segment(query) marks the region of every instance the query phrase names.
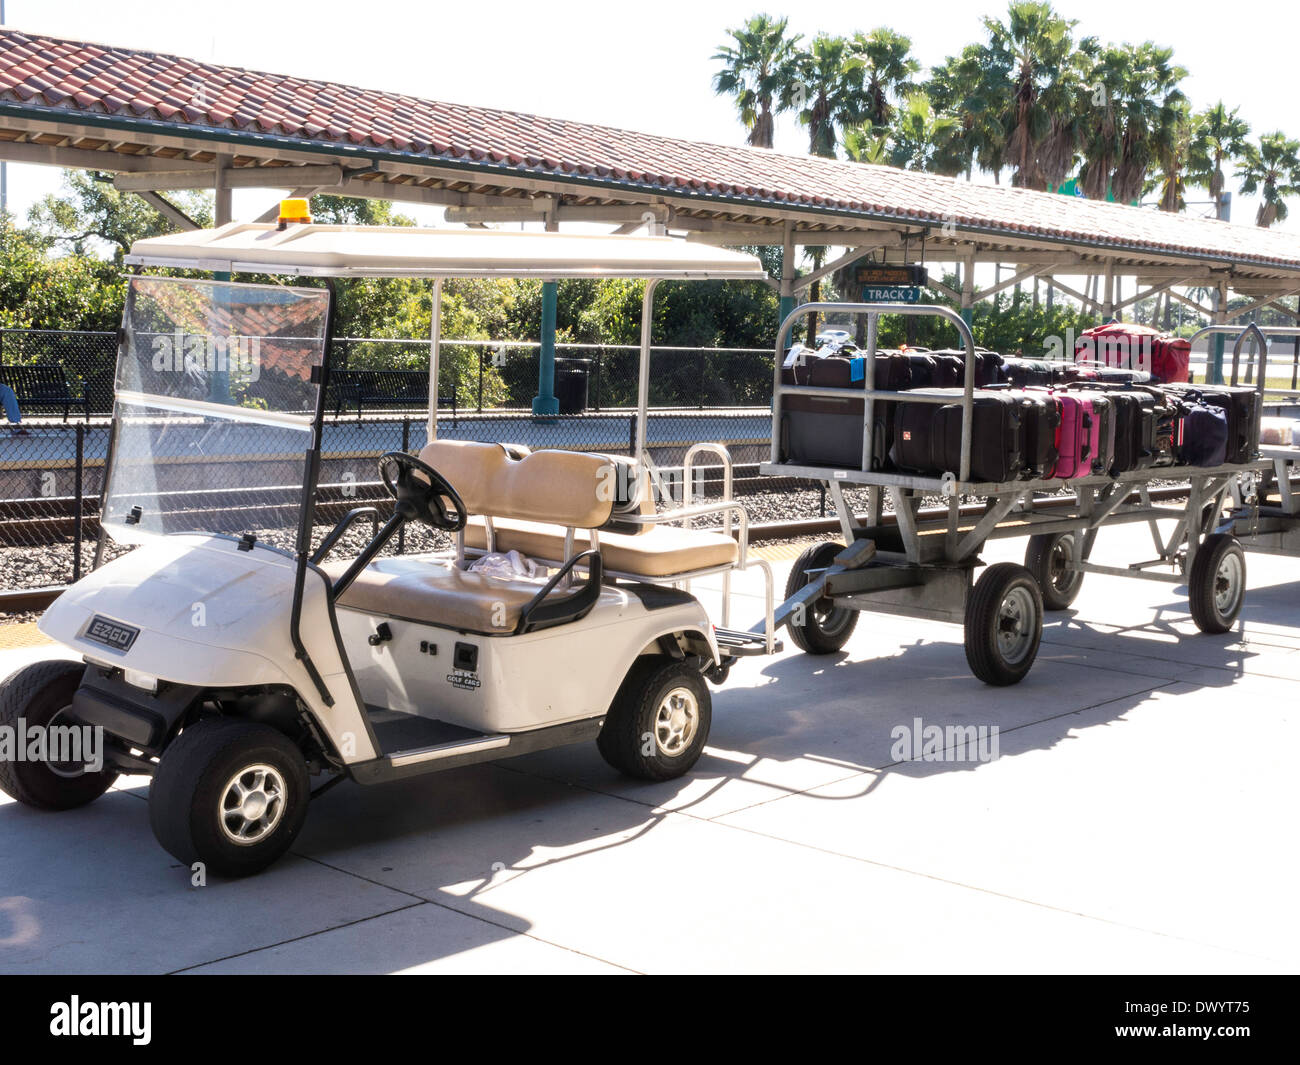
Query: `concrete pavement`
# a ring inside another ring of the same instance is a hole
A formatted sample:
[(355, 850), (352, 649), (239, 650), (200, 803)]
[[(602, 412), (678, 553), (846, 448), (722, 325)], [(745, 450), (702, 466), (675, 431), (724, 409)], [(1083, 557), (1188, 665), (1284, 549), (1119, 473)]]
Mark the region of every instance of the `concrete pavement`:
[[(869, 971), (876, 972), (1292, 972), (1300, 967), (1300, 924), (1294, 908), (1296, 783), (1289, 760), (1300, 736), (1300, 561), (1249, 555), (1249, 597), (1238, 631), (1219, 638), (1196, 633), (1180, 588), (1090, 575), (1073, 610), (1050, 617), (1036, 667), (1019, 687), (990, 689), (969, 676), (957, 627), (865, 614), (844, 653), (815, 659), (795, 651), (742, 662), (715, 696), (713, 729), (707, 754), (685, 780), (649, 785), (620, 779), (587, 744), (369, 790), (346, 784), (318, 799), (291, 856), (256, 879), (190, 888), (188, 873), (155, 844), (147, 824), (145, 781), (130, 778), (90, 808), (51, 816), (0, 799), (0, 972), (461, 972)], [(998, 726), (999, 758), (990, 762), (898, 760), (894, 728), (923, 724)], [(1151, 555), (1144, 528), (1104, 531), (1097, 557), (1124, 563)], [(735, 621), (758, 615), (758, 587), (746, 578)], [(51, 651), (35, 648), (0, 653), (0, 672)], [(996, 544), (986, 559), (1018, 559), (1024, 541)]]

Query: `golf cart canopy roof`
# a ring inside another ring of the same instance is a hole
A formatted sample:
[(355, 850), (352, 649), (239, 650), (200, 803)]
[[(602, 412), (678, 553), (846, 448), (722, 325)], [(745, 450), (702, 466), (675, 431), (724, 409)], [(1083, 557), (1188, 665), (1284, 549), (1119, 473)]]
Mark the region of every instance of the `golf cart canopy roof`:
[(135, 242), (126, 261), (131, 264), (187, 268), (221, 272), (274, 273), (323, 277), (386, 276), (443, 278), (501, 276), (555, 280), (570, 278), (705, 279), (766, 280), (760, 261), (751, 255), (662, 236), (557, 233), (551, 232), (291, 224), (280, 230), (275, 223), (232, 222), (222, 227), (144, 239)]

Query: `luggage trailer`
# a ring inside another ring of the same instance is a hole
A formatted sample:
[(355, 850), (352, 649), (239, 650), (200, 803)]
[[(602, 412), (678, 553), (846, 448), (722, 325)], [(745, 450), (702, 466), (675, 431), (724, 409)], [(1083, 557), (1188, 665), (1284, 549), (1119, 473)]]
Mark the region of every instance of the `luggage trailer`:
[[(1072, 479), (977, 483), (970, 480), (976, 346), (969, 326), (955, 311), (936, 305), (865, 303), (809, 303), (796, 308), (781, 323), (775, 347), (772, 450), (760, 474), (823, 481), (834, 504), (844, 540), (811, 546), (795, 563), (773, 621), (788, 628), (795, 644), (809, 653), (830, 653), (844, 646), (861, 610), (962, 624), (967, 661), (976, 677), (994, 686), (1018, 683), (1031, 669), (1040, 642), (1044, 609), (1062, 609), (1072, 601), (1085, 574), (1096, 573), (1188, 586), (1189, 603), (1198, 628), (1211, 633), (1230, 630), (1245, 594), (1245, 554), (1233, 533), (1220, 527), (1226, 502), (1245, 473), (1257, 475), (1273, 466), (1267, 459), (1208, 468), (1164, 467)], [(952, 403), (952, 398), (863, 388), (863, 404), (862, 462), (859, 469), (838, 469), (781, 462), (780, 442), (783, 399), (790, 395), (844, 398), (844, 389), (783, 384), (781, 377), (782, 352), (795, 321), (812, 311), (867, 316), (864, 385), (873, 384), (879, 319), (882, 314), (944, 318), (957, 330), (966, 353), (959, 469), (936, 476), (872, 470), (874, 405), (878, 402)], [(1150, 526), (1156, 557), (1119, 567), (1090, 561), (1101, 527), (1136, 522)], [(1030, 536), (1025, 565), (998, 562), (974, 578), (987, 540)], [(859, 520), (843, 498), (846, 485), (867, 488), (866, 518)], [(1152, 481), (1188, 480), (1181, 504)], [(940, 511), (920, 509), (926, 497), (942, 499)], [(1177, 523), (1167, 538), (1158, 525), (1164, 519)], [(980, 497), (983, 503), (962, 506), (963, 497)], [(885, 523), (885, 500), (893, 511), (893, 522)], [(1244, 335), (1233, 350), (1235, 367)]]

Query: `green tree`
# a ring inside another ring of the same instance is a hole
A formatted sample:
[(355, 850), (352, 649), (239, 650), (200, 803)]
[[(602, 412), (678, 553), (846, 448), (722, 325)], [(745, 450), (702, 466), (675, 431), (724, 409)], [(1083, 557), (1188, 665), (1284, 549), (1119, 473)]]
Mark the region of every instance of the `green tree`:
[(912, 39), (882, 26), (867, 33), (857, 32), (852, 39), (852, 49), (862, 61), (859, 73), (865, 108), (864, 123), (877, 130), (882, 130), (890, 126), (898, 103), (917, 87), (911, 81), (920, 68), (920, 63), (911, 55)]
[(1237, 171), (1240, 178), (1242, 191), (1249, 195), (1261, 194), (1262, 200), (1257, 212), (1256, 226), (1267, 228), (1275, 221), (1284, 221), (1289, 214), (1286, 198), (1300, 193), (1300, 141), (1288, 138), (1280, 131), (1262, 135), (1258, 145), (1247, 145)]
[(5, 264), (0, 273), (0, 327), (32, 329), (114, 331), (120, 323), (124, 284), (121, 271), (117, 266), (94, 257), (74, 252), (58, 256), (49, 255), (47, 238), (42, 234), (18, 228), (7, 217), (0, 220), (0, 260)]
[(1197, 134), (1199, 117), (1192, 112), (1189, 104), (1184, 100), (1176, 106), (1171, 134), (1161, 138), (1156, 147), (1156, 174), (1147, 181), (1147, 191), (1158, 193), (1160, 210), (1176, 214), (1186, 208), (1187, 172)]
[(794, 80), (787, 82), (781, 98), (782, 106), (796, 110), (798, 121), (809, 131), (809, 154), (835, 158), (841, 130), (861, 125), (868, 117), (868, 107), (862, 84), (862, 72), (866, 63), (847, 38), (820, 34), (795, 56)]
[[(49, 246), (83, 255), (94, 253), (97, 241), (112, 247), (113, 260), (119, 265), (135, 240), (175, 232), (176, 226), (136, 194), (119, 192), (101, 175), (85, 171), (65, 171), (64, 192), (46, 195), (31, 208), (27, 221), (35, 236)], [(202, 228), (212, 224), (211, 194), (196, 192), (167, 193), (172, 203)]]
[(1006, 148), (1006, 116), (1011, 106), (1011, 63), (1007, 54), (978, 43), (965, 46), (960, 56), (950, 57), (932, 69), (926, 91), (937, 114), (954, 118), (958, 124), (953, 134), (954, 146), (964, 161), (963, 168), (969, 180), (976, 167), (991, 173), (999, 184)]
[(1250, 131), (1250, 125), (1238, 116), (1238, 109), (1228, 110), (1223, 102), (1219, 102), (1198, 115), (1186, 176), (1187, 182), (1194, 186), (1207, 188), (1216, 205), (1216, 217), (1221, 217), (1226, 187), (1225, 165), (1235, 162), (1245, 151)]
[(719, 47), (713, 59), (723, 65), (712, 80), (715, 93), (734, 97), (741, 121), (748, 132), (748, 143), (757, 147), (771, 148), (773, 144), (774, 122), (774, 103), (784, 92), (792, 75), (795, 48), (800, 36), (787, 36), (788, 19), (777, 19), (765, 14), (753, 15), (742, 27), (729, 31), (732, 41)]
[(1013, 168), (1013, 184), (1038, 190), (1059, 184), (1073, 167), (1079, 111), (1077, 93), (1078, 50), (1072, 31), (1077, 22), (1060, 17), (1049, 3), (1030, 0), (1012, 0), (1005, 22), (989, 17), (983, 21), (989, 36), (988, 49), (996, 58), (997, 66), (1011, 70), (1012, 84), (1010, 105), (1004, 116), (1006, 139), (1002, 158), (1004, 165)]
[(1121, 152), (1112, 178), (1112, 192), (1115, 200), (1122, 203), (1136, 202), (1143, 192), (1149, 172), (1161, 155), (1175, 152), (1180, 134), (1180, 119), (1187, 98), (1178, 86), (1188, 71), (1172, 62), (1172, 49), (1148, 41), (1136, 46), (1123, 45), (1129, 56), (1123, 94), (1118, 106), (1122, 124)]
[(905, 170), (915, 170), (952, 176), (961, 172), (964, 163), (956, 136), (960, 127), (956, 118), (936, 114), (926, 93), (916, 90), (906, 97), (904, 104), (895, 114), (891, 130), (890, 164)]

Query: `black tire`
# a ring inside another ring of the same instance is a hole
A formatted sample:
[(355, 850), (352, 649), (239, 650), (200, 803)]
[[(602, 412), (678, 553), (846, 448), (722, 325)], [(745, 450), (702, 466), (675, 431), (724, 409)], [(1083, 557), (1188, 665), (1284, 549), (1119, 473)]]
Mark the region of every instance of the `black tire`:
[[(707, 741), (711, 725), (711, 695), (702, 675), (688, 663), (656, 656), (639, 658), (628, 674), (610, 706), (596, 744), (608, 764), (625, 775), (644, 780), (661, 781), (676, 778), (689, 771), (698, 760)], [(677, 706), (668, 706), (670, 697), (676, 697)], [(660, 720), (661, 711), (670, 716), (668, 721)], [(688, 735), (685, 728), (688, 719), (692, 719)]]
[[(858, 612), (844, 607), (835, 607), (828, 598), (823, 597), (808, 604), (803, 614), (803, 623), (796, 625), (793, 620), (787, 626), (792, 640), (802, 651), (812, 654), (828, 654), (840, 650), (852, 635), (858, 619)], [(785, 588), (785, 598), (788, 599), (809, 583), (808, 571), (827, 568), (844, 548), (840, 543), (826, 542), (808, 548), (797, 558), (789, 574)]]
[[(10, 675), (0, 686), (0, 727), (18, 728), (19, 719), (24, 719), (27, 727), (50, 725), (71, 703), (85, 670), (84, 663), (64, 660), (53, 660), (31, 664)], [(49, 810), (67, 810), (85, 805), (102, 795), (118, 777), (117, 771), (107, 768), (95, 773), (79, 772), (72, 766), (53, 767), (50, 762), (0, 761), (0, 789), (16, 800), (29, 806)]]
[(1244, 602), (1246, 575), (1245, 553), (1236, 538), (1229, 534), (1218, 533), (1207, 536), (1196, 552), (1188, 578), (1189, 602), (1193, 619), (1202, 633), (1221, 634), (1231, 630)]
[(1031, 536), (1026, 550), (1025, 566), (1039, 583), (1044, 609), (1052, 611), (1064, 610), (1071, 605), (1079, 593), (1084, 577), (1082, 572), (1065, 568), (1068, 562), (1077, 558), (1078, 542), (1073, 532), (1054, 533)]
[[(156, 838), (166, 851), (188, 866), (201, 861), (210, 873), (227, 877), (241, 877), (261, 871), (278, 859), (291, 845), (304, 824), (310, 799), (309, 777), (303, 755), (290, 740), (270, 726), (229, 718), (209, 717), (185, 728), (164, 752), (149, 792), (150, 823)], [(223, 821), (235, 828), (250, 822), (220, 815), (233, 791), (233, 781), (243, 772), (243, 785), (255, 784), (256, 766), (270, 767), (278, 777), (267, 775), (263, 800), (270, 791), (279, 796), (279, 807), (272, 798), (266, 809), (275, 810), (256, 820), (249, 832), (265, 834), (249, 843), (235, 842), (223, 827)]]
[(1000, 563), (988, 567), (976, 583), (968, 601), (965, 614), (965, 651), (969, 666), (977, 678), (990, 685), (1005, 686), (1017, 683), (1028, 673), (1034, 662), (1041, 639), (1043, 606), (1039, 583), (1025, 567), (1012, 563)]

